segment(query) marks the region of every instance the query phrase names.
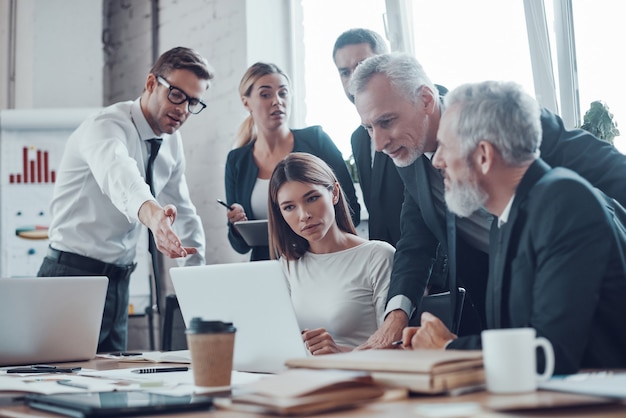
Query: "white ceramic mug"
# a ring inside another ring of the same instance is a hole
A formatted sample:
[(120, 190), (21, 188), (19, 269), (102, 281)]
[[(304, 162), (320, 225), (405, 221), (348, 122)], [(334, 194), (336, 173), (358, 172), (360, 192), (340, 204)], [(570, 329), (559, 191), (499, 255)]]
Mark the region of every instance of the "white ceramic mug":
[[(534, 328), (516, 328), (512, 329), (498, 329), (481, 331), (482, 344), (487, 390), (493, 393), (511, 393), (530, 392), (536, 390), (539, 382), (549, 379), (554, 371), (554, 352), (551, 344), (545, 337), (536, 337), (536, 332)], [(542, 374), (537, 374), (536, 348), (541, 346), (545, 355), (545, 369)]]

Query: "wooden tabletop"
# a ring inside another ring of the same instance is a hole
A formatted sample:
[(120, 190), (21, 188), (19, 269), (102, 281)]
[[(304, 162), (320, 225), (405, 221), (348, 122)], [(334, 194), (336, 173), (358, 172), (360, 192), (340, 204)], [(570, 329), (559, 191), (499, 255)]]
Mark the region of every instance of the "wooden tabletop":
[[(570, 394), (547, 391), (539, 391), (525, 394), (511, 395), (495, 395), (480, 391), (453, 396), (426, 396), (412, 395), (404, 398), (399, 390), (391, 390), (387, 400), (382, 400), (346, 410), (323, 414), (323, 418), (346, 417), (454, 417), (585, 417), (621, 418), (626, 417), (626, 402), (607, 401), (599, 398), (593, 398)], [(58, 415), (33, 410), (14, 398), (23, 395), (18, 393), (0, 393), (0, 417), (24, 418), (29, 417), (58, 417)], [(273, 415), (254, 414), (222, 409), (216, 409), (205, 412), (191, 412), (169, 415), (158, 415), (158, 417), (186, 417), (190, 418), (203, 417), (227, 418), (236, 417), (268, 417)], [(98, 370), (106, 370), (136, 367), (136, 364), (124, 363), (109, 359), (98, 359), (87, 362), (63, 364)]]

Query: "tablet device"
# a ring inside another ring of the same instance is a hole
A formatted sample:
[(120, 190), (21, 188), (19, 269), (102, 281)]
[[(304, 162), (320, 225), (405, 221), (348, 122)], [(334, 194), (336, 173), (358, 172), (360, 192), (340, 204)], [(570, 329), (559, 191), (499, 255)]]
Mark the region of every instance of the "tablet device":
[(116, 391), (112, 392), (100, 392), (42, 395), (33, 394), (26, 396), (26, 403), (32, 408), (72, 417), (116, 417), (196, 410), (208, 410), (212, 405), (212, 398), (205, 396), (174, 396), (135, 391)]
[(268, 233), (268, 222), (267, 218), (262, 220), (252, 220), (235, 222), (234, 227), (237, 231), (244, 239), (249, 246), (269, 246)]

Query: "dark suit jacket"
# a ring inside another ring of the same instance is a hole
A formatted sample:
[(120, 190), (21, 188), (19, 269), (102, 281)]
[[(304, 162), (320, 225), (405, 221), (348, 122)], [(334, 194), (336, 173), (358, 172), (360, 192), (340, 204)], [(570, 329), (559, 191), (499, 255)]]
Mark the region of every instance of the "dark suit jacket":
[(404, 186), (393, 160), (382, 152), (375, 152), (373, 168), (371, 154), (371, 139), (365, 128), (359, 126), (353, 133), (351, 137), (352, 152), (356, 163), (360, 185), (362, 190), (364, 202), (369, 214), (369, 239), (385, 241), (395, 246), (400, 237), (400, 215), (404, 196), (403, 192)]
[[(530, 166), (517, 188), (508, 221), (502, 227), (492, 226), (490, 245), (490, 267), (486, 303), (487, 328), (535, 327), (537, 334), (551, 340), (555, 353), (555, 374), (576, 373), (581, 368), (626, 368), (626, 264), (624, 260), (626, 248), (626, 236), (623, 225), (615, 222), (614, 217), (626, 218), (626, 212), (620, 205), (609, 199), (573, 171), (562, 168), (552, 169), (540, 159)], [(475, 336), (461, 338), (452, 342), (448, 348), (480, 348), (480, 338)]]
[[(418, 307), (427, 284), (439, 289), (445, 289), (448, 281), (449, 264), (456, 262), (457, 282), (466, 287), (468, 293), (484, 323), (485, 317), (484, 297), (488, 272), (487, 256), (469, 245), (457, 236), (457, 260), (447, 259), (448, 247), (445, 213), (435, 210), (426, 165), (432, 162), (422, 155), (413, 165), (398, 169), (405, 186), (405, 195), (401, 218), (401, 237), (397, 244), (388, 298), (404, 294)], [(619, 201), (622, 205), (626, 204), (626, 157), (609, 144), (580, 129), (565, 131), (561, 118), (543, 108), (541, 115), (542, 130), (541, 158), (552, 166), (562, 166), (572, 169), (608, 195)]]
[[(356, 226), (360, 221), (360, 206), (357, 199), (353, 181), (341, 153), (329, 136), (324, 132), (320, 126), (312, 126), (302, 129), (293, 129), (294, 145), (292, 152), (305, 152), (315, 155), (325, 161), (333, 170), (342, 188), (352, 212), (352, 220)], [(227, 158), (225, 173), (225, 187), (227, 204), (238, 203), (242, 205), (249, 220), (258, 219), (252, 211), (251, 202), (251, 196), (258, 174), (258, 168), (254, 162), (253, 153), (254, 142), (230, 151)], [(229, 223), (228, 237), (232, 247), (240, 254), (244, 254), (250, 251), (251, 249)], [(260, 246), (252, 248), (251, 261), (269, 259), (269, 246)]]

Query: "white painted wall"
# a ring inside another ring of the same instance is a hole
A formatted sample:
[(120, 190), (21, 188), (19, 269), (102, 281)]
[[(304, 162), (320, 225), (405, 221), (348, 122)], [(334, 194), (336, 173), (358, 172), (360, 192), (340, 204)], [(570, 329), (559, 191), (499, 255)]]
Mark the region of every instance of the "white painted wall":
[(16, 37), (15, 108), (24, 108), (75, 107), (80, 106), (97, 107), (102, 105), (102, 76), (103, 57), (100, 39), (102, 26), (102, 0), (21, 0), (16, 2), (18, 19)]

